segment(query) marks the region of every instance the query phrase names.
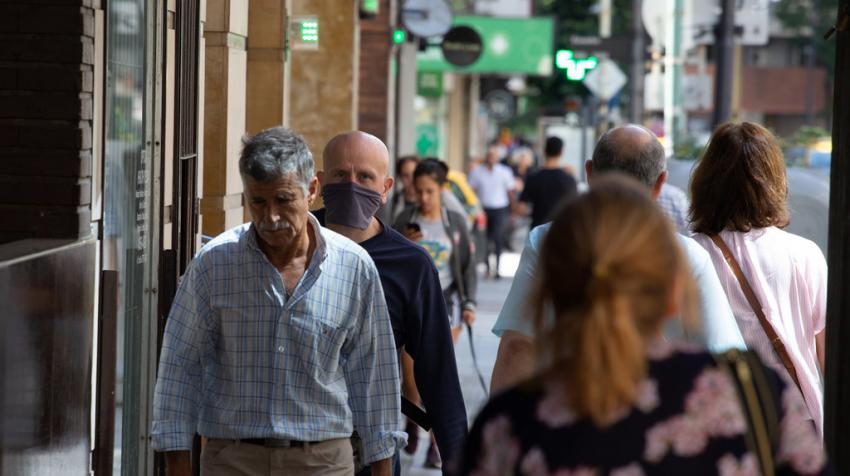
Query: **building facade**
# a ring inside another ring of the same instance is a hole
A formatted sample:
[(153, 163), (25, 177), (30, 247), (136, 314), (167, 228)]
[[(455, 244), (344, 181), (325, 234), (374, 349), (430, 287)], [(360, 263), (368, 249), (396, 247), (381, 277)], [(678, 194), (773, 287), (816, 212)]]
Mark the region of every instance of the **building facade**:
[(0, 4), (0, 177), (0, 291), (5, 306), (0, 323), (0, 474), (155, 474), (162, 464), (149, 447), (151, 406), (161, 334), (177, 282), (200, 245), (202, 236), (217, 234), (246, 220), (237, 165), (242, 137), (271, 126), (286, 125), (305, 135), (321, 168), (322, 147), (334, 134), (362, 127), (393, 144), (394, 84), (392, 30), (397, 12), (396, 0), (381, 0), (376, 11), (364, 12), (360, 1), (306, 0), (11, 0)]

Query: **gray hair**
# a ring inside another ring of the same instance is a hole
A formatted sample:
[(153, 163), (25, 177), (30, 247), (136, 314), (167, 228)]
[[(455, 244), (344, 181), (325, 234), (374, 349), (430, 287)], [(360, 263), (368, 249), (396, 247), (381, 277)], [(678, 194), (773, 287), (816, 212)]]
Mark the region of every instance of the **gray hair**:
[(241, 175), (249, 177), (259, 182), (271, 182), (290, 174), (294, 174), (306, 196), (311, 181), (315, 175), (315, 166), (312, 155), (306, 142), (302, 136), (285, 127), (274, 127), (262, 131), (251, 137), (243, 139), (243, 146), (239, 161), (239, 170)]
[(666, 161), (664, 149), (653, 132), (642, 126), (632, 125), (642, 129), (649, 134), (649, 140), (618, 140), (613, 137), (621, 128), (611, 129), (601, 136), (593, 152), (592, 159), (593, 172), (619, 171), (629, 175), (651, 188), (655, 186), (658, 178), (666, 167)]

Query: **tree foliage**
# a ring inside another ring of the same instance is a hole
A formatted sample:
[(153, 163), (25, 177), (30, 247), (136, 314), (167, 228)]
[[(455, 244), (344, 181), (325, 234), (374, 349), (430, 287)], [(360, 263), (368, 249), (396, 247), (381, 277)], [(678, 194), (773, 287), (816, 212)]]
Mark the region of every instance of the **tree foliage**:
[(774, 6), (774, 12), (785, 28), (793, 34), (797, 35), (794, 41), (804, 48), (814, 36), (814, 44), (817, 62), (826, 67), (829, 78), (834, 78), (836, 50), (835, 52), (836, 39), (834, 35), (830, 40), (824, 40), (823, 35), (836, 21), (838, 8), (838, 0), (779, 0)]

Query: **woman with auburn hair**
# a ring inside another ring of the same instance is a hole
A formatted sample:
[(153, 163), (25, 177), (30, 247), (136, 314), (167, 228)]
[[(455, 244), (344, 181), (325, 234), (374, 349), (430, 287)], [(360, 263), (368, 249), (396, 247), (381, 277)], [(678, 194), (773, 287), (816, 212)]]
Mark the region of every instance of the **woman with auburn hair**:
[(822, 252), (813, 242), (782, 230), (789, 222), (787, 203), (788, 190), (784, 158), (774, 136), (761, 125), (745, 122), (740, 124), (725, 123), (715, 131), (703, 156), (695, 168), (691, 182), (692, 202), (690, 212), (694, 237), (709, 253), (748, 347), (758, 352), (766, 364), (788, 377), (792, 386), (799, 388), (812, 419), (822, 435), (823, 409), (823, 376), (826, 308), (827, 265)]
[(641, 185), (625, 177), (609, 176), (596, 179), (588, 192), (569, 201), (558, 211), (542, 246), (535, 299), (540, 373), (534, 378), (497, 396), (482, 409), (469, 435), (457, 473), (480, 475), (741, 475), (774, 474), (769, 471), (760, 472), (760, 465), (775, 464), (776, 474), (827, 474), (825, 460), (815, 429), (804, 423), (805, 408), (793, 405), (793, 400), (783, 399), (786, 387), (777, 374), (760, 366), (747, 367), (759, 370), (772, 401), (776, 403), (777, 439), (757, 451), (748, 447), (749, 423), (731, 371), (709, 353), (664, 340), (661, 328), (669, 317), (691, 314), (689, 273), (670, 222)]

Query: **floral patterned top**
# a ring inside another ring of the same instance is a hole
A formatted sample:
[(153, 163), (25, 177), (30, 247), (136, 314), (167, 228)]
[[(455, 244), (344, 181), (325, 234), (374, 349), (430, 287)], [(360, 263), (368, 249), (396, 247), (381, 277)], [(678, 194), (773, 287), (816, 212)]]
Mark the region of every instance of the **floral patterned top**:
[[(457, 468), (462, 475), (488, 476), (503, 475), (546, 476), (619, 476), (686, 475), (756, 476), (760, 474), (758, 458), (748, 450), (746, 442), (747, 421), (731, 376), (719, 368), (710, 354), (663, 344), (652, 346), (647, 377), (640, 386), (637, 403), (612, 417), (611, 425), (599, 428), (586, 418), (578, 418), (564, 403), (563, 386), (537, 380), (509, 390), (493, 399), (480, 413), (469, 435), (463, 456)], [(775, 374), (768, 370), (777, 390), (776, 401), (781, 403), (780, 440), (774, 451), (777, 475), (809, 475), (832, 474), (826, 463), (821, 443), (803, 405)]]

